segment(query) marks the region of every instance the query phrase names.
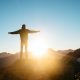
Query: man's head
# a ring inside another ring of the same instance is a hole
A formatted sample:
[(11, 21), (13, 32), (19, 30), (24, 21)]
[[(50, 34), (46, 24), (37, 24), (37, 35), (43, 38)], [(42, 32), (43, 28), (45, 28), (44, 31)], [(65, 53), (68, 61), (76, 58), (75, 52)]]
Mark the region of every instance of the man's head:
[(26, 25), (24, 23), (22, 26), (22, 29), (26, 29)]

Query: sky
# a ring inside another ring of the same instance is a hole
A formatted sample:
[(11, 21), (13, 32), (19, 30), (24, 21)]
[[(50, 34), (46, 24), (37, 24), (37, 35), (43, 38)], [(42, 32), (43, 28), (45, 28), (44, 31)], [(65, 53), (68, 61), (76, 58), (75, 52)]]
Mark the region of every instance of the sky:
[(20, 47), (19, 36), (20, 35), (9, 35), (8, 32), (18, 30), (16, 29), (20, 29), (22, 24), (27, 24), (25, 25), (29, 27), (27, 28), (36, 29), (40, 29), (41, 32), (45, 39), (48, 44), (48, 47), (51, 48), (58, 50), (71, 49), (75, 49), (80, 48), (80, 0), (0, 0), (0, 52), (14, 52), (12, 51), (18, 52)]

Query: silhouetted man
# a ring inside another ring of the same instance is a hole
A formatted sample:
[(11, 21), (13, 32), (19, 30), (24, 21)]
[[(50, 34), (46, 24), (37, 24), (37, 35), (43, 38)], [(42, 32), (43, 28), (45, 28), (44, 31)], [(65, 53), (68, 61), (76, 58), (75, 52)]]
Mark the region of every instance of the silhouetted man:
[(22, 27), (23, 28), (13, 32), (7, 32), (10, 34), (20, 34), (21, 44), (20, 59), (22, 59), (23, 49), (24, 45), (25, 47), (25, 52), (27, 57), (27, 55), (28, 43), (28, 34), (31, 33), (35, 33), (40, 31), (35, 31), (27, 29), (26, 30), (26, 25), (24, 24), (23, 23)]

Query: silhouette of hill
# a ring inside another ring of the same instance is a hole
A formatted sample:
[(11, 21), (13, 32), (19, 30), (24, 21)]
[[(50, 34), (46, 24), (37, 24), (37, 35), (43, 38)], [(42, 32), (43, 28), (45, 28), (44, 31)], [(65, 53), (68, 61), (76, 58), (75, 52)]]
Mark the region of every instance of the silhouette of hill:
[(2, 67), (6, 67), (12, 64), (18, 59), (18, 55), (16, 54), (12, 54), (4, 52), (3, 52), (1, 53), (0, 54), (0, 69)]
[(74, 51), (75, 50), (69, 49), (67, 50), (59, 50), (56, 52), (60, 53), (64, 54), (63, 53), (67, 54)]
[(60, 52), (59, 54), (59, 51), (54, 51), (53, 49), (49, 49), (47, 52), (46, 56), (47, 54), (47, 56), (41, 59), (40, 61), (35, 59), (21, 60), (18, 59), (18, 54), (2, 53), (0, 57), (0, 80), (79, 80), (80, 72), (80, 63), (78, 59), (80, 58), (80, 49), (75, 50), (68, 53), (67, 54), (63, 52), (63, 53)]
[[(64, 56), (62, 60), (63, 60), (64, 63), (65, 61), (64, 65), (65, 65), (64, 69), (68, 71), (64, 72), (69, 74), (68, 76), (68, 78), (72, 77), (72, 80), (76, 80), (80, 79), (79, 76), (80, 76), (79, 72), (80, 74), (80, 61), (78, 60), (80, 57), (80, 49), (76, 49), (78, 50), (74, 50), (73, 52), (69, 52), (65, 57)], [(75, 76), (78, 74), (77, 79)], [(72, 73), (70, 74), (68, 73)], [(69, 76), (70, 75), (72, 76)]]
[(71, 56), (75, 58), (79, 58), (80, 56), (80, 49), (78, 49), (73, 52), (68, 53), (67, 55)]
[(6, 52), (2, 52), (1, 54), (0, 52), (0, 58), (6, 57), (11, 55), (11, 54)]
[[(57, 77), (57, 79), (55, 78), (53, 74), (51, 75), (50, 75), (52, 80), (76, 80), (80, 80), (80, 49), (76, 49), (78, 50), (61, 50), (57, 51), (59, 55), (57, 56), (62, 56), (60, 60), (62, 67), (62, 69), (61, 67), (62, 71)], [(65, 54), (65, 55), (64, 56), (64, 54)]]

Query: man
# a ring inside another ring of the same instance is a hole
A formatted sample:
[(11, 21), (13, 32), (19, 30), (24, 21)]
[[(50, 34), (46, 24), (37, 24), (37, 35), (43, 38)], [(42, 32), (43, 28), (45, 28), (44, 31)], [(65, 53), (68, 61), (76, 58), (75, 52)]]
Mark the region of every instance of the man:
[(24, 45), (25, 47), (25, 52), (27, 56), (28, 43), (28, 34), (31, 33), (36, 33), (40, 31), (35, 31), (27, 29), (26, 30), (26, 25), (24, 24), (23, 23), (22, 27), (23, 28), (13, 32), (7, 32), (10, 34), (20, 34), (21, 44), (20, 59), (22, 59), (23, 49)]

